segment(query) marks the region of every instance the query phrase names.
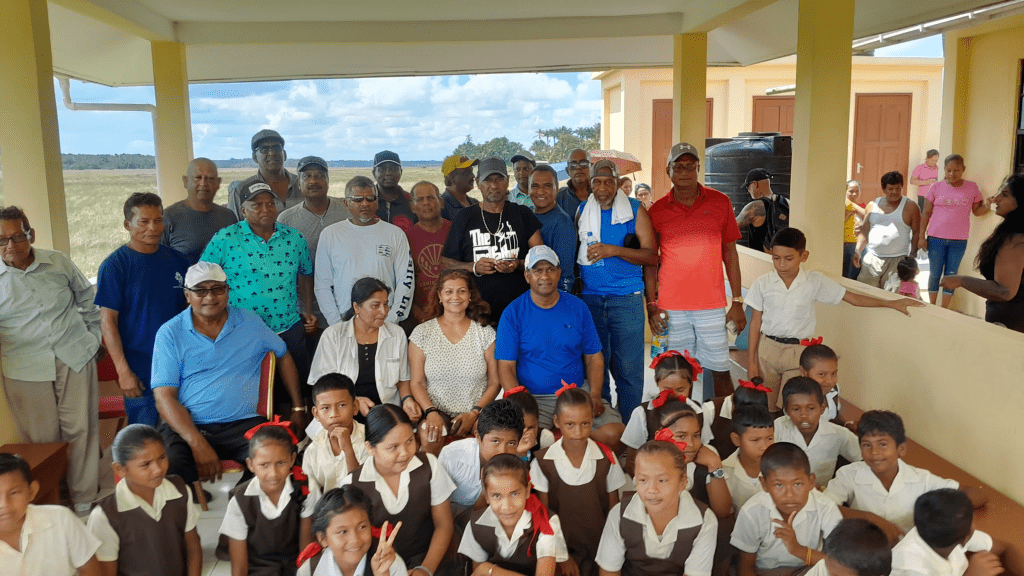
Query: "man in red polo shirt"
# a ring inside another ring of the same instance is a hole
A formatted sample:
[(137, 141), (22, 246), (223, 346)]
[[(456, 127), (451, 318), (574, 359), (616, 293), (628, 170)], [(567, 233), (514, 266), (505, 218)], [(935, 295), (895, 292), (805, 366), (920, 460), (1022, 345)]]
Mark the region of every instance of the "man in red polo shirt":
[[(728, 363), (727, 321), (734, 321), (736, 332), (742, 331), (746, 324), (741, 293), (741, 278), (736, 243), (741, 237), (729, 198), (718, 191), (701, 185), (698, 180), (699, 158), (697, 149), (686, 142), (671, 147), (666, 171), (673, 184), (673, 190), (651, 206), (649, 214), (659, 246), (659, 267), (645, 267), (645, 288), (648, 314), (652, 330), (658, 333), (668, 332), (668, 349), (689, 352), (714, 374), (714, 396), (730, 395), (733, 390)], [(726, 313), (726, 296), (722, 269), (724, 263), (732, 295), (732, 302)], [(695, 400), (705, 400), (702, 385), (696, 383), (692, 394)]]

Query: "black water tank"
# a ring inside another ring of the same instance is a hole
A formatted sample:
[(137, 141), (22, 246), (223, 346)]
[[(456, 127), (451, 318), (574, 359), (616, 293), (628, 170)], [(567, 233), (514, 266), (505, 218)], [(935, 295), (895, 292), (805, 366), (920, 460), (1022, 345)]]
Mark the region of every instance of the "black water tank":
[[(792, 136), (784, 136), (779, 133), (764, 133), (744, 132), (733, 138), (706, 138), (705, 165), (705, 185), (720, 191), (730, 197), (735, 215), (752, 199), (746, 189), (740, 189), (748, 171), (755, 168), (764, 168), (772, 175), (771, 188), (774, 193), (789, 197), (792, 159)], [(747, 231), (743, 230), (742, 245), (747, 245)]]

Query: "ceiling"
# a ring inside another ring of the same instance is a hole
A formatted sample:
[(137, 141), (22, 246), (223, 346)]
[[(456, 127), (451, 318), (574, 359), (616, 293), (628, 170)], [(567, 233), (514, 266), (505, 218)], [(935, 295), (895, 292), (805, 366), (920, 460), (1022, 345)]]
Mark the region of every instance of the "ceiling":
[[(151, 41), (175, 41), (185, 43), (190, 82), (252, 81), (309, 78), (428, 75), (528, 71), (589, 71), (618, 68), (671, 66), (674, 33), (708, 32), (708, 65), (748, 65), (795, 53), (798, 0), (646, 0), (637, 3), (618, 0), (520, 0), (516, 2), (436, 0), (283, 0), (256, 3), (250, 0), (49, 0), (49, 14), (55, 73), (112, 86), (152, 84)], [(867, 37), (991, 4), (992, 0), (857, 0), (853, 38)]]

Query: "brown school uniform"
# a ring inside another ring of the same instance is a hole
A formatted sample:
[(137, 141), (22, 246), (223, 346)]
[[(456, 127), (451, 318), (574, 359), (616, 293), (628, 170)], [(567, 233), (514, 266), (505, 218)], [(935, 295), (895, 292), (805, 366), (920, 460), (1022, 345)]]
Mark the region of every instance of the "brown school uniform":
[(474, 538), (483, 549), (492, 554), (488, 561), (504, 569), (527, 575), (534, 574), (537, 562), (537, 540), (532, 531), (524, 534), (520, 538), (516, 549), (512, 556), (508, 558), (500, 557), (498, 538), (493, 527), (477, 524), (481, 517), (489, 508), (485, 508), (473, 512), (470, 519), (469, 528), (472, 532)]
[(190, 503), (190, 493), (179, 476), (166, 476), (184, 497), (167, 501), (161, 512), (161, 521), (155, 521), (140, 508), (119, 512), (117, 508), (116, 494), (112, 493), (98, 502), (111, 526), (120, 540), (117, 563), (117, 576), (185, 576), (187, 569), (187, 550), (184, 536), (187, 518), (187, 507)]
[(251, 482), (259, 482), (254, 477), (230, 490), (230, 496), (236, 499), (249, 531), (246, 539), (248, 550), (248, 575), (253, 576), (294, 576), (297, 570), (296, 562), (299, 552), (300, 515), (303, 499), (301, 487), (293, 482), (293, 492), (289, 503), (278, 517), (272, 520), (266, 518), (261, 512), (259, 496), (245, 496), (245, 490)]
[[(370, 561), (376, 552), (378, 543), (378, 538), (372, 539), (370, 548), (367, 553), (367, 559), (362, 576), (373, 576), (372, 562)], [(310, 574), (315, 574), (317, 567), (324, 555), (324, 551), (322, 549), (321, 551), (309, 559), (308, 561), (310, 565)]]
[[(647, 555), (643, 537), (644, 525), (623, 517), (620, 520), (619, 530), (626, 547), (625, 561), (621, 573), (625, 576), (677, 576), (681, 574), (693, 549), (693, 543), (703, 527), (698, 525), (680, 530), (677, 534), (675, 545), (668, 559), (655, 559)], [(636, 494), (628, 494), (623, 499), (620, 509), (624, 511)], [(694, 502), (703, 515), (709, 507), (695, 498)]]
[(714, 407), (713, 415), (710, 427), (713, 437), (708, 443), (717, 450), (720, 457), (723, 460), (731, 455), (737, 448), (733, 443), (730, 436), (733, 431), (732, 419), (722, 417), (720, 414), (725, 400), (729, 396), (720, 396), (712, 399), (711, 401)]

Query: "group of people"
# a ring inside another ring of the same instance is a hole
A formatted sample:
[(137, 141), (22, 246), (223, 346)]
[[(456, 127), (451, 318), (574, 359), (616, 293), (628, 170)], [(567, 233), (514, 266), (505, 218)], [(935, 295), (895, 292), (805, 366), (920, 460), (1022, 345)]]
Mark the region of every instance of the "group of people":
[[(198, 574), (202, 563), (196, 526), (197, 481), (220, 479), (223, 459), (245, 465), (220, 530), (234, 574), (479, 574), (725, 574), (733, 567), (740, 574), (922, 574), (920, 557), (962, 575), (972, 550), (971, 565), (997, 566), (1001, 545), (971, 528), (973, 509), (985, 496), (902, 462), (907, 443), (897, 414), (873, 411), (851, 422), (839, 401), (837, 353), (815, 339), (815, 302), (907, 310), (920, 302), (854, 295), (820, 273), (800, 269), (808, 254), (803, 233), (791, 227), (774, 234), (769, 246), (776, 271), (755, 280), (744, 302), (736, 244), (740, 234), (728, 197), (699, 183), (699, 151), (687, 142), (672, 146), (665, 169), (673, 189), (649, 207), (625, 195), (617, 165), (575, 149), (568, 158), (569, 183), (560, 189), (556, 171), (523, 152), (510, 159), (451, 156), (442, 163), (445, 192), (425, 180), (403, 189), (401, 159), (391, 150), (376, 154), (371, 178), (356, 176), (345, 183), (343, 200), (329, 196), (329, 168), (322, 158), (307, 155), (290, 174), (281, 134), (263, 129), (250, 142), (258, 174), (230, 185), (228, 209), (213, 203), (220, 181), (213, 161), (195, 159), (182, 179), (189, 197), (165, 210), (156, 194), (132, 194), (123, 207), (129, 241), (104, 261), (94, 288), (63, 253), (36, 248), (27, 214), (15, 207), (0, 209), (0, 322), (5, 392), (19, 431), (29, 442), (69, 441), (68, 483), (75, 511), (88, 516), (87, 528), (63, 508), (29, 505), (38, 487), (21, 457), (0, 454), (0, 539), (1, 573), (92, 574)], [(112, 448), (118, 487), (98, 503), (96, 360), (105, 353), (113, 360), (131, 424), (119, 433)], [(727, 324), (741, 332), (747, 324), (744, 303), (751, 308), (750, 380), (735, 388), (728, 370)], [(657, 396), (644, 396), (644, 308), (653, 332), (666, 335), (669, 350), (653, 359)], [(262, 360), (270, 353), (278, 359), (273, 422), (257, 412)], [(1005, 233), (996, 256), (1023, 236)], [(1007, 185), (1004, 203), (1015, 202), (1020, 190)], [(475, 182), (483, 200), (468, 196)]]

